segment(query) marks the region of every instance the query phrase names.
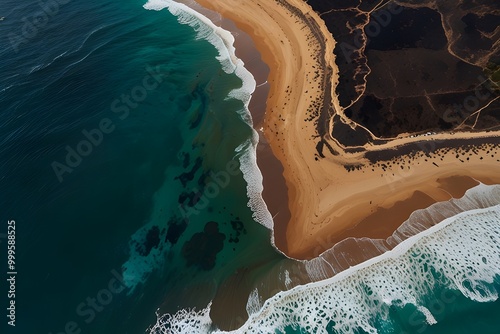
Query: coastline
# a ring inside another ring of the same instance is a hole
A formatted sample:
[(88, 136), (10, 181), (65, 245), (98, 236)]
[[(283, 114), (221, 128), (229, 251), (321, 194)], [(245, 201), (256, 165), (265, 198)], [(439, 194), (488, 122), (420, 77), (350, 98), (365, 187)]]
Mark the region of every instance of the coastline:
[[(320, 66), (324, 65), (322, 53), (327, 54), (333, 58), (333, 43), (329, 44), (325, 53), (323, 45), (310, 46), (313, 36), (317, 31), (312, 32), (297, 20), (293, 27), (287, 24), (294, 18), (289, 9), (277, 3), (269, 3), (264, 7), (257, 1), (248, 1), (238, 4), (240, 11), (234, 11), (234, 4), (227, 1), (215, 1), (199, 0), (198, 3), (204, 7), (216, 12), (235, 23), (237, 27), (250, 35), (263, 60), (270, 68), (268, 80), (270, 86), (265, 115), (263, 122), (263, 135), (261, 139), (269, 145), (273, 154), (284, 168), (283, 174), (286, 184), (288, 201), (284, 204), (289, 208), (284, 216), (282, 211), (274, 211), (270, 208), (274, 218), (275, 227), (273, 233), (276, 248), (288, 256), (288, 244), (287, 236), (290, 219), (290, 214), (294, 209), (294, 201), (290, 200), (296, 196), (295, 183), (291, 181), (291, 165), (287, 159), (284, 145), (280, 142), (285, 142), (278, 130), (279, 122), (285, 120), (278, 112), (282, 109), (284, 114), (295, 105), (299, 105), (298, 109), (307, 107), (311, 100), (318, 101), (323, 100), (326, 77), (323, 76), (321, 83), (313, 82), (307, 82), (306, 77), (316, 77)], [(265, 180), (271, 169), (275, 176), (279, 168), (266, 169), (267, 164), (263, 164), (261, 170)], [(274, 195), (266, 197), (282, 206), (286, 197), (280, 194), (278, 198)], [(307, 4), (295, 0), (295, 4), (301, 6), (301, 10), (316, 15)], [(307, 130), (309, 139), (315, 136), (315, 126), (309, 121)], [(304, 57), (298, 50), (314, 48), (316, 52), (310, 52)], [(305, 99), (294, 92), (305, 92), (310, 95)], [(283, 83), (291, 83), (284, 90)], [(328, 33), (325, 26), (322, 33)], [(264, 184), (264, 199), (266, 190), (266, 184)], [(287, 101), (283, 106), (283, 101)]]
[(286, 228), (291, 216), (288, 206), (288, 190), (283, 173), (283, 166), (280, 160), (273, 154), (272, 149), (262, 131), (264, 127), (264, 119), (270, 87), (269, 78), (270, 69), (261, 52), (262, 48), (255, 45), (255, 38), (244, 30), (237, 26), (234, 21), (211, 7), (209, 2), (197, 1), (178, 1), (207, 17), (218, 26), (234, 35), (234, 51), (236, 56), (243, 61), (246, 69), (255, 77), (256, 87), (249, 104), (248, 108), (252, 117), (254, 130), (258, 132), (259, 138), (256, 148), (256, 154), (257, 164), (263, 179), (263, 186), (262, 197), (273, 220), (274, 225), (272, 231), (273, 243), (279, 251), (286, 254)]
[[(389, 307), (393, 301), (414, 305), (430, 319), (442, 321), (434, 317), (437, 309), (427, 309), (420, 298), (425, 297), (430, 285), (441, 284), (457, 289), (465, 297), (481, 302), (489, 302), (499, 297), (495, 293), (484, 296), (483, 292), (488, 291), (484, 284), (493, 282), (494, 275), (498, 275), (497, 265), (498, 257), (495, 251), (498, 241), (500, 205), (500, 185), (490, 186), (480, 184), (467, 191), (462, 198), (434, 204), (427, 208), (416, 211), (388, 240), (345, 239), (346, 247), (332, 249), (311, 261), (290, 261), (274, 267), (249, 297), (247, 307), (249, 318), (241, 322), (234, 333), (250, 332), (254, 329), (266, 328), (269, 332), (304, 323), (300, 320), (301, 315), (307, 315), (303, 320), (312, 326), (318, 325), (325, 326), (324, 317), (316, 318), (317, 310), (327, 310), (328, 319), (333, 319), (341, 328), (345, 320), (354, 328), (362, 325), (381, 311), (380, 307)], [(167, 314), (158, 319), (155, 328), (183, 324), (183, 332), (198, 333), (213, 332), (212, 305), (211, 302), (205, 309), (180, 311), (174, 315)], [(368, 287), (373, 293), (367, 294), (358, 287)], [(470, 283), (478, 288), (471, 291), (465, 282)], [(373, 301), (381, 302), (379, 307), (373, 307)], [(358, 254), (351, 254), (351, 249), (358, 249)], [(290, 310), (294, 310), (294, 316), (290, 318)], [(202, 320), (186, 322), (186, 319)], [(478, 266), (476, 270), (471, 271), (471, 267)], [(213, 331), (222, 334), (222, 329)]]
[[(370, 259), (354, 265), (332, 277), (322, 280), (296, 286), (289, 290), (281, 292), (266, 300), (258, 311), (250, 315), (249, 319), (238, 332), (248, 332), (256, 326), (281, 330), (298, 322), (301, 326), (328, 326), (324, 314), (328, 314), (327, 318), (335, 321), (335, 329), (350, 328), (361, 328), (366, 331), (375, 329), (372, 322), (366, 320), (374, 318), (373, 313), (383, 314), (384, 308), (412, 305), (424, 316), (426, 324), (437, 324), (439, 312), (424, 303), (419, 299), (444, 282), (441, 278), (437, 278), (433, 270), (428, 270), (426, 266), (433, 266), (452, 288), (458, 290), (461, 295), (477, 302), (490, 302), (498, 300), (496, 289), (487, 290), (498, 275), (498, 258), (493, 250), (498, 241), (493, 237), (481, 244), (474, 246), (473, 240), (487, 234), (498, 234), (498, 225), (487, 222), (498, 218), (500, 213), (500, 205), (490, 207), (474, 209), (457, 214), (401, 242), (392, 249)], [(493, 269), (483, 269), (480, 273), (468, 271), (467, 266), (475, 261), (490, 263)], [(364, 287), (373, 293), (367, 294), (359, 291), (354, 287)], [(294, 319), (288, 315), (293, 308), (297, 315)], [(463, 260), (457, 260), (457, 256), (466, 254)], [(472, 288), (468, 289), (464, 281), (471, 284)], [(381, 305), (373, 304), (373, 300), (379, 301)], [(435, 260), (444, 255), (445, 260)], [(318, 309), (324, 312), (319, 314)]]
[[(286, 228), (287, 247), (285, 253), (292, 258), (309, 259), (332, 247), (339, 239), (335, 237), (361, 235), (374, 238), (382, 236), (371, 231), (363, 222), (382, 213), (393, 216), (397, 212), (400, 219), (390, 224), (391, 229), (384, 231), (385, 236), (413, 212), (425, 205), (450, 199), (452, 191), (458, 194), (463, 193), (472, 186), (469, 178), (488, 184), (500, 183), (500, 178), (494, 174), (500, 155), (496, 133), (466, 132), (433, 134), (429, 136), (399, 137), (378, 145), (365, 145), (364, 149), (375, 157), (390, 153), (396, 156), (388, 165), (385, 160), (374, 161), (359, 152), (350, 152), (333, 138), (327, 138), (336, 155), (318, 158), (314, 138), (318, 137), (316, 122), (324, 122), (330, 129), (335, 125), (332, 120), (318, 119), (314, 122), (315, 109), (325, 109), (331, 106), (338, 115), (341, 109), (334, 88), (338, 78), (333, 51), (335, 42), (319, 17), (308, 5), (301, 1), (292, 0), (260, 5), (259, 1), (248, 1), (237, 5), (238, 11), (234, 10), (235, 4), (228, 1), (216, 1), (198, 0), (201, 5), (218, 12), (252, 36), (263, 59), (270, 67), (269, 82), (271, 84), (263, 130), (273, 152), (283, 164), (288, 191), (291, 218)], [(477, 150), (465, 148), (468, 140), (484, 140), (485, 146)], [(463, 140), (465, 146), (447, 148), (447, 142)], [(467, 177), (457, 184), (451, 182), (440, 182), (455, 177)], [(402, 207), (401, 202), (406, 202), (404, 212), (400, 212)], [(459, 155), (468, 160), (459, 162)], [(280, 235), (282, 231), (275, 230), (275, 234)], [(422, 202), (422, 196), (428, 199)], [(413, 144), (416, 150), (410, 148)]]

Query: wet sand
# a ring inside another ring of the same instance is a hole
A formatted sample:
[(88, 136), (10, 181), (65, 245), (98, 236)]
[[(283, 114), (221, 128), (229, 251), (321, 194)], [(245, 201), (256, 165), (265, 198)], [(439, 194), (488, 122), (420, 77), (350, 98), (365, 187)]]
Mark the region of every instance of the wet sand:
[[(371, 214), (362, 220), (354, 227), (332, 237), (330, 243), (337, 244), (343, 240), (351, 237), (355, 238), (386, 239), (392, 235), (397, 228), (401, 226), (402, 222), (406, 221), (414, 211), (427, 208), (435, 203), (449, 200), (453, 198), (461, 198), (467, 190), (479, 184), (479, 182), (470, 177), (462, 176), (454, 176), (437, 180), (436, 189), (441, 189), (437, 191), (434, 198), (421, 191), (416, 191), (408, 198), (397, 202), (392, 206), (388, 208), (384, 208), (380, 207), (373, 210)], [(496, 183), (487, 178), (482, 178), (485, 184), (494, 184)], [(312, 254), (311, 259), (321, 254)]]
[[(253, 122), (254, 128), (259, 133), (259, 142), (257, 146), (257, 163), (262, 174), (264, 188), (262, 196), (274, 221), (274, 239), (276, 247), (283, 252), (287, 252), (286, 233), (287, 224), (290, 220), (290, 211), (288, 207), (288, 190), (283, 174), (284, 170), (282, 164), (273, 153), (271, 147), (263, 133), (264, 120), (270, 88), (269, 79), (270, 70), (267, 62), (262, 59), (261, 49), (256, 46), (252, 37), (247, 32), (249, 27), (245, 26), (245, 31), (241, 29), (240, 24), (236, 25), (233, 21), (213, 10), (209, 2), (198, 1), (203, 7), (193, 1), (180, 1), (211, 19), (215, 24), (232, 33), (235, 38), (234, 44), (236, 56), (243, 61), (247, 70), (251, 72), (255, 79), (257, 86), (250, 102), (249, 107)], [(270, 55), (265, 55), (268, 60)]]
[(267, 98), (269, 94), (269, 84), (267, 81), (269, 74), (269, 68), (263, 61), (259, 52), (250, 36), (236, 27), (232, 21), (224, 19), (221, 22), (221, 27), (231, 32), (237, 36), (235, 42), (236, 56), (245, 62), (245, 67), (251, 72), (257, 82), (257, 87), (252, 96), (249, 107), (254, 124), (254, 129), (259, 133), (259, 142), (257, 148), (257, 163), (263, 176), (263, 191), (262, 196), (271, 214), (274, 218), (274, 236), (276, 246), (282, 251), (286, 253), (286, 227), (290, 219), (290, 212), (288, 208), (288, 191), (283, 174), (283, 167), (281, 163), (272, 152), (271, 148), (263, 133), (264, 120)]
[(263, 61), (259, 52), (250, 36), (235, 26), (233, 22), (226, 19), (221, 22), (221, 27), (231, 32), (236, 35), (235, 44), (236, 54), (238, 58), (242, 59), (246, 67), (253, 75), (258, 86), (252, 96), (249, 107), (254, 124), (255, 129), (259, 135), (259, 142), (257, 148), (257, 163), (263, 176), (263, 191), (262, 196), (271, 214), (274, 218), (274, 234), (276, 246), (282, 251), (286, 253), (286, 226), (290, 219), (290, 212), (288, 208), (288, 191), (283, 174), (283, 167), (281, 163), (274, 155), (268, 142), (263, 133), (264, 120), (267, 98), (269, 94), (269, 84), (267, 81), (269, 74), (269, 68)]

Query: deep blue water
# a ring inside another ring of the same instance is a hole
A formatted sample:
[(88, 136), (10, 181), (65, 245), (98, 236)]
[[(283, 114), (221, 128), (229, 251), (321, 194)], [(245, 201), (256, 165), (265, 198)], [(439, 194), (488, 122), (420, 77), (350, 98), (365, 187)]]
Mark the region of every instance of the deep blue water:
[[(68, 1), (35, 32), (23, 35), (24, 27), (41, 8), (37, 2), (9, 1), (0, 4), (1, 56), (0, 96), (1, 188), (2, 220), (15, 219), (17, 227), (17, 309), (15, 333), (60, 333), (70, 321), (85, 333), (141, 333), (156, 320), (155, 311), (160, 306), (172, 312), (196, 299), (204, 307), (213, 296), (216, 284), (204, 292), (206, 296), (191, 296), (190, 285), (222, 280), (244, 263), (235, 262), (235, 254), (248, 253), (249, 237), (269, 241), (269, 232), (253, 221), (247, 205), (246, 189), (235, 148), (250, 137), (251, 130), (238, 113), (244, 107), (240, 100), (224, 100), (230, 90), (241, 86), (241, 79), (222, 71), (215, 48), (205, 40), (197, 40), (191, 27), (179, 24), (170, 13), (144, 10), (142, 1)], [(204, 189), (211, 179), (211, 173), (223, 173), (219, 193), (202, 207)], [(180, 208), (180, 195), (187, 209), (199, 201), (196, 213), (185, 219)], [(128, 260), (127, 288), (114, 277), (125, 275), (125, 266)], [(225, 175), (229, 161), (234, 174), (226, 186)], [(12, 34), (29, 37), (20, 42)], [(202, 234), (208, 222), (211, 233)], [(211, 243), (201, 246), (208, 235)], [(276, 254), (267, 246), (270, 258)]]
[[(41, 10), (40, 2), (3, 0), (0, 6), (0, 99), (0, 201), (2, 225), (11, 219), (16, 221), (16, 327), (7, 326), (2, 313), (2, 326), (10, 333), (124, 333), (142, 333), (156, 321), (155, 310), (173, 313), (185, 307), (205, 307), (225, 279), (238, 270), (282, 260), (269, 244), (269, 232), (254, 221), (247, 205), (246, 184), (239, 169), (241, 152), (234, 150), (252, 136), (251, 127), (242, 119), (243, 101), (226, 98), (229, 92), (243, 83), (236, 75), (225, 73), (216, 58), (217, 50), (208, 42), (197, 38), (192, 28), (181, 24), (166, 10), (160, 12), (145, 10), (143, 1), (68, 1), (52, 8), (51, 13), (37, 17)], [(419, 331), (402, 321), (393, 331), (410, 329), (408, 333), (469, 333), (475, 328), (478, 333), (497, 333), (499, 302), (482, 304), (458, 298), (456, 303), (445, 312), (437, 325)], [(7, 307), (5, 280), (2, 280), (2, 310)], [(390, 313), (397, 323), (402, 313), (414, 310), (404, 309)], [(2, 236), (2, 255), (7, 242)]]

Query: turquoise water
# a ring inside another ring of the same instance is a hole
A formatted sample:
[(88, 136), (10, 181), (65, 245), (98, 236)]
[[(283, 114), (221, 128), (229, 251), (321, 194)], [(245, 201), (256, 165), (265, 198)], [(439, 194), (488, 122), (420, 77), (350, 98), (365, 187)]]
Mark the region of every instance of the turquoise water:
[[(4, 0), (0, 6), (0, 71), (0, 176), (1, 221), (16, 220), (16, 327), (1, 323), (8, 333), (128, 333), (143, 333), (158, 321), (155, 312), (172, 314), (187, 308), (204, 309), (217, 293), (224, 290), (223, 282), (241, 272), (248, 272), (234, 295), (251, 288), (264, 269), (288, 262), (271, 247), (269, 231), (255, 221), (248, 206), (247, 185), (242, 173), (253, 132), (245, 117), (244, 99), (230, 93), (243, 85), (241, 77), (227, 71), (217, 59), (219, 52), (212, 44), (198, 36), (191, 26), (181, 24), (167, 11), (145, 10), (143, 1), (62, 1), (46, 10), (49, 14), (39, 16), (40, 2), (22, 3)], [(390, 321), (380, 320), (377, 326), (380, 332), (437, 333), (468, 333), (473, 326), (478, 333), (497, 333), (499, 302), (478, 303), (457, 294), (456, 301), (447, 305), (434, 326), (426, 326), (410, 306), (390, 310)], [(231, 314), (233, 306), (229, 303), (218, 308)], [(7, 308), (7, 300), (2, 297), (2, 309)], [(0, 246), (5, 250), (6, 240), (2, 237)]]
[[(12, 32), (22, 34), (24, 16), (29, 18), (40, 9), (38, 3), (2, 2), (0, 29), (2, 33), (0, 95), (2, 109), (0, 126), (2, 190), (1, 194), (2, 220), (15, 219), (17, 226), (17, 308), (16, 327), (7, 330), (17, 333), (60, 333), (69, 322), (75, 322), (83, 333), (143, 333), (155, 320), (157, 307), (173, 313), (183, 306), (206, 305), (221, 281), (239, 267), (251, 264), (255, 260), (247, 254), (256, 240), (269, 241), (269, 231), (254, 222), (247, 204), (246, 184), (239, 169), (239, 156), (234, 150), (252, 136), (250, 126), (242, 120), (243, 101), (226, 98), (229, 92), (243, 83), (236, 75), (225, 73), (217, 59), (218, 51), (206, 40), (199, 40), (191, 27), (179, 24), (171, 13), (144, 10), (142, 1), (73, 1), (63, 5), (42, 29), (15, 52), (6, 36)], [(277, 256), (268, 243), (260, 260)], [(217, 231), (203, 235), (204, 228), (210, 221)], [(71, 155), (68, 165), (66, 158), (71, 150), (84, 153), (78, 158)], [(89, 138), (82, 132), (94, 134), (94, 143), (88, 148)], [(215, 240), (202, 247), (206, 235)], [(192, 289), (202, 285), (202, 296)], [(97, 299), (97, 306), (91, 306), (93, 297)], [(185, 208), (180, 210), (180, 196)]]
[[(400, 243), (392, 250), (346, 270), (330, 278), (299, 286), (271, 297), (259, 308), (254, 308), (249, 319), (242, 328), (243, 333), (465, 333), (476, 331), (483, 333), (498, 333), (498, 296), (500, 284), (498, 248), (500, 244), (500, 204), (482, 209), (467, 210), (451, 217), (423, 232)], [(474, 194), (474, 201), (483, 199), (488, 189), (484, 187)], [(498, 186), (494, 195), (496, 202), (500, 199), (500, 189)], [(319, 266), (311, 266), (310, 271), (321, 270)], [(431, 211), (427, 211), (418, 217), (425, 218)], [(461, 202), (461, 207), (466, 208), (465, 202)], [(184, 325), (185, 332), (191, 331)]]
[[(431, 325), (427, 323), (425, 318), (417, 308), (412, 305), (391, 308), (389, 320), (373, 319), (373, 322), (376, 326), (378, 333), (388, 333), (411, 334), (415, 333), (432, 334), (461, 334), (476, 333), (493, 334), (498, 333), (498, 323), (496, 319), (500, 313), (500, 301), (482, 304), (471, 301), (462, 295), (459, 291), (447, 289), (446, 287), (442, 287), (435, 292), (435, 299), (429, 300), (427, 305), (436, 316), (437, 324)], [(311, 333), (310, 330), (288, 326), (284, 331), (276, 330), (275, 333), (299, 334)], [(326, 329), (328, 333), (340, 333), (333, 329), (333, 322)], [(362, 334), (369, 333), (357, 327), (353, 332)], [(500, 284), (496, 283), (496, 290), (500, 289)]]

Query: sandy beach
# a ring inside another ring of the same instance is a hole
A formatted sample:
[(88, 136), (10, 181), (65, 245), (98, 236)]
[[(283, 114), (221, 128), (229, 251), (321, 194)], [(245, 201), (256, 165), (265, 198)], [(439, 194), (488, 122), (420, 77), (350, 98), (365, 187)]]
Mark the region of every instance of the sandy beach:
[[(416, 209), (457, 196), (475, 184), (471, 179), (488, 184), (500, 182), (500, 177), (496, 171), (500, 165), (499, 132), (480, 132), (430, 133), (417, 136), (403, 135), (376, 144), (368, 143), (356, 150), (348, 150), (335, 138), (330, 135), (337, 124), (334, 120), (335, 115), (344, 116), (335, 92), (338, 76), (334, 53), (335, 41), (320, 18), (305, 2), (296, 0), (270, 2), (256, 1), (211, 1), (199, 0), (200, 4), (220, 13), (250, 35), (270, 70), (269, 79), (270, 89), (264, 123), (264, 135), (274, 154), (282, 163), (287, 186), (291, 217), (286, 227), (275, 228), (277, 240), (286, 229), (286, 245), (277, 246), (292, 258), (308, 259), (331, 247), (345, 236), (385, 237)], [(318, 129), (321, 125), (329, 130), (323, 138), (329, 151), (323, 157), (317, 154)], [(319, 118), (328, 107), (333, 110), (329, 119)]]

